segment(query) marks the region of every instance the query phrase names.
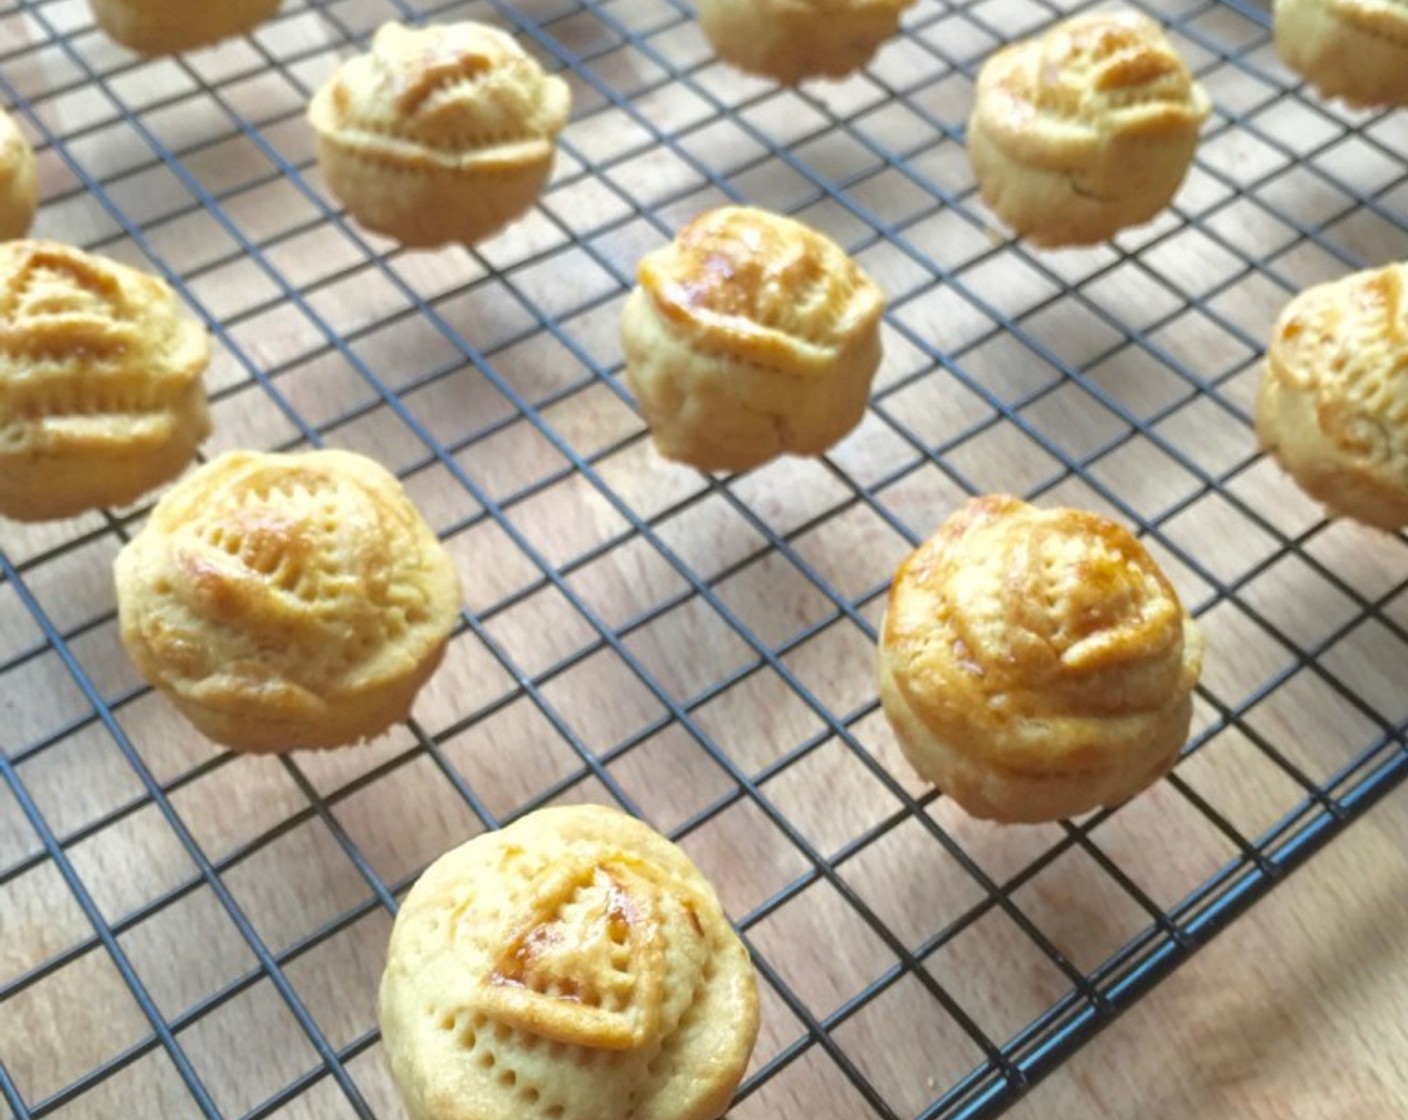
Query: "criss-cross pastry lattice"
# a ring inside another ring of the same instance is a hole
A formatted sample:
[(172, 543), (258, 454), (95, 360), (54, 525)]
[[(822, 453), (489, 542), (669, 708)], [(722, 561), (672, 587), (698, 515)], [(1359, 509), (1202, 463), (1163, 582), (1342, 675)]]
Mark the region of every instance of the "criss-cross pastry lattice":
[(451, 560), (391, 474), (368, 459), (344, 452), (329, 451), (295, 455), (226, 454), (193, 474), (159, 502), (146, 528), (117, 558), (117, 579), (123, 640), (145, 678), (166, 692), (195, 725), (218, 742), (243, 750), (274, 751), (337, 745), (373, 735), (406, 715), (415, 694), (439, 662), (460, 604), (459, 584)]
[(502, 831), (477, 838), (434, 863), (408, 897), (395, 924), (381, 994), (381, 1017), (387, 1054), (413, 1120), (713, 1120), (723, 1112), (747, 1062), (757, 1028), (757, 998), (751, 964), (709, 886), (683, 853), (639, 821), (600, 806), (580, 806), (539, 811)]
[(26, 520), (64, 517), (101, 506), (127, 504), (183, 471), (210, 429), (202, 376), (210, 358), (206, 331), (184, 315), (172, 290), (163, 282), (120, 264), (53, 243), (17, 241), (0, 244), (0, 513)]

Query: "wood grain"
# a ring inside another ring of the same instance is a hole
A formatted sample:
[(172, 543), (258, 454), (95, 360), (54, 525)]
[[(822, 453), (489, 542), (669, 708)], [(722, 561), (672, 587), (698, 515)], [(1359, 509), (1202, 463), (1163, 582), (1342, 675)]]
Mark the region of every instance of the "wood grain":
[(1166, 1120), (1209, 1117), (1390, 1120), (1408, 1113), (1408, 943), (1408, 803), (1398, 795), (1381, 806), (1238, 923), (1010, 1113), (1019, 1120), (1055, 1115)]
[[(454, 555), (483, 633), (461, 631), (407, 726), (359, 748), (280, 760), (220, 755), (138, 682), (117, 641), (110, 564), (144, 509), (41, 526), (0, 525), (0, 547), (114, 715), (134, 767), (8, 583), (0, 583), (0, 745), (147, 994), (223, 1115), (238, 1116), (321, 1068), (315, 1046), (255, 956), (267, 950), (330, 1047), (346, 1047), (375, 1029), (375, 990), (391, 919), (377, 888), (402, 891), (435, 856), (485, 827), (464, 792), (499, 819), (539, 799), (611, 801), (613, 786), (647, 819), (682, 838), (793, 1002), (767, 984), (755, 1072), (878, 981), (884, 989), (833, 1029), (834, 1045), (899, 1116), (916, 1116), (982, 1060), (982, 1048), (932, 994), (939, 987), (987, 1040), (1005, 1042), (1072, 988), (1045, 949), (1088, 971), (1138, 933), (1236, 855), (1236, 848), (1176, 786), (1164, 782), (1073, 842), (1063, 827), (1000, 828), (969, 820), (943, 799), (906, 813), (925, 791), (876, 710), (872, 639), (886, 582), (902, 555), (973, 489), (1012, 490), (1158, 524), (1149, 542), (1210, 639), (1196, 750), (1177, 773), (1234, 831), (1253, 839), (1408, 714), (1405, 645), (1365, 604), (1408, 627), (1404, 540), (1332, 523), (1255, 450), (1247, 421), (1264, 334), (1291, 290), (1342, 272), (1345, 252), (1371, 263), (1408, 254), (1400, 184), (1371, 212), (1333, 185), (1385, 190), (1403, 177), (1404, 116), (1361, 122), (1289, 95), (1260, 25), (1215, 6), (1180, 41), (1225, 112), (1212, 132), (1173, 213), (1107, 247), (1035, 257), (1003, 240), (975, 198), (958, 130), (971, 103), (971, 67), (995, 42), (987, 26), (1028, 27), (1035, 10), (1003, 0), (972, 14), (920, 0), (910, 17), (953, 66), (911, 37), (882, 52), (869, 78), (788, 94), (714, 68), (698, 31), (664, 0), (592, 7), (533, 0), (517, 6), (637, 104), (638, 119), (577, 78), (578, 114), (541, 210), (475, 252), (402, 253), (330, 219), (300, 116), (307, 92), (347, 53), (346, 30), (294, 2), (268, 39), (141, 66), (89, 33), (75, 4), (59, 3), (105, 82), (91, 83), (29, 15), (0, 12), (6, 78), (35, 103), (34, 121), (99, 180), (222, 333), (210, 374), (216, 431), (207, 451), (306, 443), (292, 410), (328, 444), (368, 453), (397, 470)], [(1384, 1119), (1408, 1114), (1408, 801), (1398, 792), (1018, 1106), (1015, 1117)], [(854, 249), (892, 299), (875, 408), (826, 463), (783, 461), (732, 480), (709, 480), (658, 459), (635, 412), (600, 372), (619, 369), (617, 318), (637, 258), (722, 194), (693, 161), (702, 160), (753, 203), (794, 211)], [(142, 1056), (50, 1114), (68, 1119), (196, 1115), (188, 1090), (7, 785), (0, 784), (0, 987), (43, 969), (0, 1009), (0, 1060), (32, 1106), (134, 1046)], [(851, 1120), (871, 1112), (833, 1058), (813, 1045), (734, 1108), (738, 1119)], [(51, 144), (40, 149), (45, 198), (38, 232), (152, 265)], [(403, 1116), (375, 1043), (346, 1066), (376, 1117)], [(273, 1114), (291, 1120), (355, 1116), (344, 1090), (322, 1075)], [(139, 117), (219, 199), (223, 223), (133, 133), (123, 111)], [(628, 25), (689, 79), (669, 82), (594, 9)], [(794, 163), (846, 182), (857, 211), (824, 196)], [(182, 833), (216, 869), (244, 928), (198, 871)], [(911, 953), (937, 941), (918, 974), (901, 974), (884, 931)], [(328, 5), (365, 32), (386, 4)], [(287, 176), (232, 115), (299, 170)], [(466, 341), (486, 355), (497, 381), (462, 358)], [(989, 885), (1010, 885), (1010, 907), (991, 904)], [(405, 405), (393, 410), (358, 362)], [(862, 214), (900, 233), (877, 238)]]

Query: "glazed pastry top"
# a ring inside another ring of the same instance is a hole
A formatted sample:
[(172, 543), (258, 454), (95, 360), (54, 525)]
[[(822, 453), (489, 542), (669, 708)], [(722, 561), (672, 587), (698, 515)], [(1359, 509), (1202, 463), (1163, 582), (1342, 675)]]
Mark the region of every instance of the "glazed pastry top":
[(1039, 37), (1006, 47), (991, 57), (980, 72), (976, 105), (985, 125), (998, 143), (1038, 166), (1052, 160), (1059, 166), (1111, 138), (1153, 140), (1194, 130), (1210, 112), (1210, 101), (1156, 23), (1135, 13), (1095, 13), (1066, 20)]
[(663, 319), (701, 352), (718, 354), (789, 374), (822, 374), (834, 366), (836, 356), (872, 336), (884, 311), (884, 297), (878, 287), (840, 247), (823, 235), (791, 219), (752, 208), (730, 206), (705, 213), (686, 226), (672, 244), (644, 258), (639, 269), (640, 286)]
[(388, 23), (375, 34), (370, 52), (348, 60), (315, 97), (310, 113), (316, 128), (345, 140), (356, 138), (372, 148), (405, 146), (449, 155), (507, 159), (532, 157), (550, 149), (570, 114), (571, 98), (566, 81), (548, 74), (505, 33), (478, 23), (465, 22), (417, 28)]
[(50, 242), (16, 241), (0, 244), (0, 450), (46, 452), (113, 445), (136, 447), (164, 444), (177, 420), (175, 411), (209, 362), (209, 343), (205, 329), (184, 314), (174, 291), (162, 281), (121, 264)]
[(160, 665), (162, 678), (174, 686), (191, 682), (212, 700), (245, 692), (284, 696), (292, 707), (342, 692), (368, 689), (399, 675), (442, 643), (460, 603), (459, 580), (446, 553), (391, 474), (366, 458), (339, 450), (293, 455), (228, 452), (189, 477), (159, 502), (146, 529), (128, 547), (123, 570), (139, 575), (144, 597), (137, 612), (145, 656)]
[(1268, 354), (1266, 375), (1287, 391), (1313, 395), (1315, 419), (1322, 434), (1344, 457), (1364, 463), (1394, 467), (1402, 477), (1408, 477), (1408, 264), (1393, 264), (1306, 289), (1288, 304), (1278, 320)]
[(418, 882), (397, 920), (382, 989), (382, 1017), (389, 1055), (413, 1116), (433, 1114), (419, 1106), (430, 1085), (455, 1086), (454, 1104), (433, 1115), (477, 1120), (514, 1115), (552, 1115), (568, 1120), (615, 1120), (624, 1115), (712, 1119), (723, 1110), (746, 1064), (757, 1027), (756, 989), (751, 965), (708, 883), (682, 852), (645, 825), (615, 810), (587, 805), (542, 810), (497, 833), (481, 836), (438, 860)]
[[(971, 500), (902, 565), (891, 592), (882, 641), (898, 685), (912, 709), (937, 727), (964, 726), (997, 765), (1026, 772), (1103, 765), (1117, 760), (1102, 753), (1124, 750), (1124, 736), (1098, 732), (1099, 726), (1158, 716), (1193, 686), (1201, 666), (1201, 641), (1170, 583), (1143, 546), (1124, 527), (1083, 510), (1040, 510), (1005, 495)], [(955, 734), (945, 740), (960, 751), (969, 745)]]

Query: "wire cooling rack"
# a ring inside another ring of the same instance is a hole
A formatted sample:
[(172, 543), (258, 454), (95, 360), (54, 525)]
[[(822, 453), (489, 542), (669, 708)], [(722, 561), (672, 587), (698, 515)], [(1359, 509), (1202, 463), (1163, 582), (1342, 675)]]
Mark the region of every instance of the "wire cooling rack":
[[(374, 990), (395, 903), (432, 857), (468, 837), (554, 800), (615, 800), (672, 833), (716, 882), (760, 966), (765, 1026), (734, 1117), (995, 1116), (1406, 775), (1405, 542), (1323, 518), (1254, 448), (1248, 421), (1262, 339), (1287, 296), (1303, 285), (1408, 254), (1408, 114), (1348, 115), (1300, 89), (1273, 57), (1264, 9), (1240, 1), (1150, 3), (1217, 102), (1194, 169), (1174, 208), (1151, 226), (1095, 249), (1042, 255), (995, 233), (974, 191), (961, 140), (976, 68), (990, 49), (1065, 12), (1043, 0), (921, 1), (866, 75), (790, 93), (721, 68), (677, 0), (562, 0), (434, 5), (385, 0), (295, 0), (252, 38), (186, 57), (140, 62), (103, 39), (78, 0), (0, 4), (0, 93), (38, 145), (46, 197), (38, 232), (160, 271), (211, 325), (219, 353), (210, 373), (217, 449), (346, 446), (395, 468), (462, 564), (471, 609), (409, 724), (359, 750), (263, 760), (214, 751), (139, 684), (116, 643), (110, 562), (148, 507), (35, 528), (5, 524), (0, 552), (0, 1118), (103, 1116), (399, 1116), (375, 1031)], [(1207, 631), (1211, 648), (1192, 741), (1173, 776), (1126, 807), (1058, 826), (1005, 830), (969, 821), (907, 770), (877, 710), (870, 651), (889, 573), (966, 493), (994, 490), (1101, 509), (1138, 526)], [(830, 456), (713, 480), (659, 462), (621, 382), (615, 326), (636, 260), (699, 210), (734, 198), (799, 215), (844, 242), (890, 293), (886, 360), (865, 425)], [(530, 219), (473, 252), (406, 253), (351, 226), (322, 191), (301, 113), (311, 89), (386, 18), (483, 18), (509, 28), (574, 86), (577, 106), (550, 190)]]

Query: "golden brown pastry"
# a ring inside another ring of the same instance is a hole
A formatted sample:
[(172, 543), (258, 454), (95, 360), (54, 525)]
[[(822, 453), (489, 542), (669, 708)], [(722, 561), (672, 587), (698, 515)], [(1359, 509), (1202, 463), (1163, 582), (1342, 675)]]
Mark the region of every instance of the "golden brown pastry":
[(181, 473), (210, 429), (202, 377), (211, 355), (206, 330), (185, 316), (172, 289), (162, 281), (120, 264), (47, 241), (13, 241), (0, 244), (0, 515), (26, 521), (63, 518), (97, 507), (124, 505)]
[(35, 156), (29, 143), (9, 115), (0, 110), (0, 241), (22, 238), (27, 234), (32, 224), (38, 205), (38, 186)]
[(812, 77), (842, 78), (868, 64), (883, 42), (895, 35), (901, 15), (915, 0), (698, 0), (698, 21), (720, 58), (742, 70), (790, 85)]
[(335, 746), (371, 737), (407, 715), (416, 693), (439, 663), (462, 601), (458, 577), (447, 553), (391, 474), (367, 458), (340, 450), (295, 454), (227, 453), (190, 475), (160, 500), (144, 530), (117, 556), (116, 579), (122, 642), (144, 678), (167, 695), (187, 718), (209, 738), (240, 751), (271, 752)]
[(1007, 822), (1038, 822), (1058, 819), (1124, 801), (1172, 768), (1190, 729), (1192, 691), (1201, 670), (1203, 639), (1166, 578), (1139, 542), (1123, 527), (1090, 513), (1066, 509), (1040, 510), (1009, 496), (989, 496), (968, 502), (900, 567), (891, 590), (877, 655), (881, 701), (904, 752), (916, 769), (974, 816)]
[(1326, 97), (1339, 97), (1354, 106), (1408, 106), (1408, 0), (1277, 0), (1274, 11), (1274, 34), (1277, 51), (1284, 62), (1307, 79)]
[(89, 0), (97, 24), (113, 39), (139, 54), (158, 55), (187, 51), (246, 33), (273, 17), (282, 0)]
[(438, 859), (415, 885), (396, 919), (381, 988), (380, 1009), (384, 1048), (411, 1120), (502, 1120), (543, 1117), (576, 1120), (714, 1120), (724, 1112), (748, 1062), (759, 1022), (754, 967), (708, 883), (680, 849), (637, 820), (599, 805), (542, 809), (495, 833), (482, 835)]
[(318, 163), (331, 191), (364, 226), (412, 246), (479, 242), (523, 215), (535, 203), (552, 168), (558, 136), (572, 110), (569, 86), (560, 78), (549, 75), (506, 34), (483, 24), (464, 22), (416, 29), (388, 23), (375, 34), (370, 52), (347, 61), (315, 95), (307, 115), (317, 134)]
[(1085, 14), (1057, 24), (1036, 38), (1008, 46), (991, 56), (981, 68), (968, 134), (968, 150), (983, 199), (998, 217), (1035, 244), (1050, 247), (1098, 242), (1126, 227), (1150, 221), (1171, 202), (1192, 161), (1201, 124), (1210, 111), (1210, 101), (1154, 21), (1131, 12)]
[(684, 228), (674, 242), (641, 260), (638, 285), (624, 307), (622, 326), (627, 376), (662, 455), (708, 471), (749, 469), (780, 454), (821, 455), (861, 421), (882, 355), (880, 330), (885, 298), (871, 279), (830, 239), (793, 220), (752, 208), (726, 207), (703, 214)]
[(1326, 504), (1331, 513), (1347, 516), (1389, 531), (1408, 526), (1408, 264), (1393, 264), (1306, 289), (1288, 304), (1278, 320), (1267, 356), (1256, 409), (1256, 431), (1263, 449), (1272, 454), (1307, 493)]

